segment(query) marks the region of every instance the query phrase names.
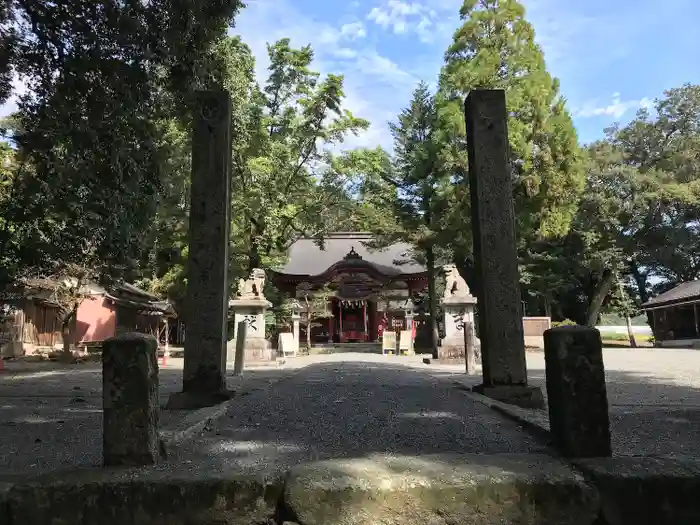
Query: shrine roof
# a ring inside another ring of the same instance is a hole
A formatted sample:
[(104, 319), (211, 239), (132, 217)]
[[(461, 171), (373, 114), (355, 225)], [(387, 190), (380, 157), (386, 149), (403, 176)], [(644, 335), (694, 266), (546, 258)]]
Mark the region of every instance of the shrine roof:
[(668, 306), (672, 306), (681, 303), (687, 303), (700, 301), (700, 279), (682, 283), (671, 289), (651, 299), (642, 305), (641, 310), (647, 310)]
[(372, 250), (366, 247), (364, 243), (372, 240), (372, 234), (361, 232), (339, 232), (329, 234), (324, 240), (324, 249), (320, 248), (315, 240), (306, 238), (297, 240), (290, 248), (286, 265), (277, 271), (278, 274), (315, 276), (321, 274), (333, 266), (346, 260), (350, 262), (360, 260), (371, 265), (379, 272), (389, 277), (422, 273), (426, 271), (425, 267), (410, 260), (412, 245), (405, 243), (397, 243), (381, 250)]

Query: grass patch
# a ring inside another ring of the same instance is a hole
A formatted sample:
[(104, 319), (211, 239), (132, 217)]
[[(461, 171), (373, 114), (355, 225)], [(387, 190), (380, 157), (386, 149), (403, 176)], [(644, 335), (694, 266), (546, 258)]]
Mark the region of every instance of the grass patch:
[[(629, 338), (627, 333), (607, 333), (601, 331), (601, 339), (604, 340), (611, 341), (628, 342)], [(642, 334), (634, 334), (634, 337), (637, 342), (648, 342), (652, 339), (652, 335)]]

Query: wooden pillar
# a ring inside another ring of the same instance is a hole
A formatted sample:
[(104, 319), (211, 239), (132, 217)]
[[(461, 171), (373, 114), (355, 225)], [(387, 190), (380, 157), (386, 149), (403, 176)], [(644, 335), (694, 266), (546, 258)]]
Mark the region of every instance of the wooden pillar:
[(700, 336), (700, 329), (698, 325), (698, 314), (697, 305), (695, 302), (693, 305), (694, 316), (695, 330), (696, 337)]
[(364, 333), (364, 337), (365, 341), (369, 340), (368, 328), (367, 309), (367, 304), (366, 300), (363, 299), (363, 311)]
[(339, 315), (339, 342), (344, 342), (342, 341), (343, 335), (342, 312), (342, 299), (338, 299)]

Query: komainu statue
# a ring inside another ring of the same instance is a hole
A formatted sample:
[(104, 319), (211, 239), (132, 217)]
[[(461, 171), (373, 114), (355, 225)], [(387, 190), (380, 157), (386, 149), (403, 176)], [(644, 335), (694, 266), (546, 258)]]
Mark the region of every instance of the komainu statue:
[(456, 266), (452, 264), (442, 266), (442, 271), (445, 281), (445, 289), (443, 299), (447, 299), (454, 296), (469, 296), (470, 292), (469, 288), (465, 281), (459, 273)]
[(256, 268), (257, 269), (253, 269), (248, 279), (239, 279), (238, 288), (238, 296), (241, 298), (265, 299), (263, 293), (265, 281), (265, 274), (264, 270)]

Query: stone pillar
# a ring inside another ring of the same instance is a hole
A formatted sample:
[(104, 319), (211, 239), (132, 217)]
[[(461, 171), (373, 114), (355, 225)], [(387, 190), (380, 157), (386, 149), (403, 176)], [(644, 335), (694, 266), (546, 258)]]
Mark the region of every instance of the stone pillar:
[(300, 321), (301, 317), (299, 313), (295, 311), (292, 315), (291, 320), (292, 318), (293, 332), (294, 339), (297, 343), (298, 346), (299, 344), (300, 330)]
[(186, 272), (188, 283), (184, 312), (187, 331), (184, 350), (183, 392), (172, 396), (167, 404), (171, 408), (199, 408), (216, 404), (231, 397), (226, 390), (226, 340), (229, 290), (228, 263), (231, 199), (231, 99), (227, 91), (197, 92), (197, 104), (194, 116), (194, 129), (192, 145), (192, 172), (189, 229), (189, 256)]
[(127, 333), (105, 340), (103, 344), (103, 466), (136, 466), (153, 464), (157, 461), (159, 453), (158, 423), (159, 413), (157, 352), (158, 346), (157, 340), (152, 336), (136, 333)]
[(247, 336), (247, 323), (243, 321), (236, 326), (236, 339), (234, 361), (233, 375), (238, 376), (242, 375), (245, 358), (245, 343)]
[(441, 345), (438, 349), (438, 358), (442, 360), (462, 360), (465, 355), (465, 343), (463, 329), (465, 323), (474, 323), (474, 309), (477, 299), (470, 294), (461, 296), (457, 295), (442, 299), (441, 303), (443, 307), (444, 315), (445, 337), (442, 341)]
[(509, 158), (505, 91), (477, 89), (469, 93), (465, 103), (473, 239), (477, 276), (481, 284), (478, 295), (483, 381), (475, 390), (485, 395), (505, 402), (527, 407), (544, 407), (544, 401), (540, 389), (528, 386), (527, 379), (521, 302), (512, 191), (512, 176)]
[(563, 326), (544, 331), (546, 374), (546, 379), (551, 433), (554, 446), (566, 457), (600, 457), (611, 456), (611, 442), (607, 395), (600, 332), (595, 328), (579, 326)]
[(247, 326), (247, 331), (245, 345), (245, 356), (244, 360), (246, 363), (276, 360), (276, 353), (265, 336), (265, 311), (273, 305), (264, 298), (238, 298), (230, 302), (234, 313), (234, 321), (236, 328), (233, 339), (228, 344), (229, 363), (233, 363), (233, 359), (236, 343), (238, 323), (245, 322)]

